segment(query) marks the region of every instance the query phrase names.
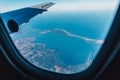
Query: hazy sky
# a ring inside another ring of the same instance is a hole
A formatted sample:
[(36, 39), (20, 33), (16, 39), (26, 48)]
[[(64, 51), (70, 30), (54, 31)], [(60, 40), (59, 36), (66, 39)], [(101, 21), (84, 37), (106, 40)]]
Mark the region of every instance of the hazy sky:
[(24, 7), (33, 5), (47, 2), (53, 2), (57, 4), (51, 8), (50, 9), (54, 11), (58, 11), (58, 9), (61, 10), (65, 10), (63, 11), (70, 10), (79, 10), (77, 9), (81, 10), (96, 9), (94, 10), (109, 9), (114, 9), (118, 3), (119, 2), (116, 2), (120, 0), (0, 0), (0, 12), (2, 12), (16, 9)]

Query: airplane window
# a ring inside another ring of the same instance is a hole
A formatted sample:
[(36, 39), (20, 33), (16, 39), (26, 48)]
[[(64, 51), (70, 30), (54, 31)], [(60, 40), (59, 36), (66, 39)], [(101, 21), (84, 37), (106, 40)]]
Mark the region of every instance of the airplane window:
[(104, 43), (106, 37), (116, 13), (118, 5), (118, 0), (37, 0), (39, 1), (31, 0), (32, 1), (26, 0), (20, 0), (18, 4), (18, 0), (2, 0), (0, 3), (1, 15), (5, 25), (15, 45), (19, 51), (22, 56), (31, 63), (39, 68), (54, 72), (65, 74), (69, 74), (78, 73), (85, 70), (90, 66), (97, 55), (101, 47)]

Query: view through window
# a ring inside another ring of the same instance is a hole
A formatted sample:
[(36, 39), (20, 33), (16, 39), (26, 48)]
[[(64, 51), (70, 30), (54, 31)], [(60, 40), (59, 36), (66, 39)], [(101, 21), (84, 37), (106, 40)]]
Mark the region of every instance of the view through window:
[[(40, 68), (47, 70), (64, 74), (69, 74), (81, 72), (89, 67), (95, 58), (104, 42), (107, 34), (110, 28), (116, 12), (118, 5), (118, 0), (37, 0), (39, 1), (31, 0), (2, 0), (0, 3), (1, 15), (8, 31), (14, 43), (22, 56), (34, 65)], [(38, 9), (46, 9), (44, 13), (38, 12), (40, 13), (32, 17), (31, 16), (35, 14), (36, 12), (37, 11), (33, 11), (39, 7), (33, 5), (40, 4), (43, 6)], [(18, 30), (14, 32), (10, 32), (10, 30), (16, 30), (16, 25), (11, 23), (10, 22), (11, 28), (10, 28), (9, 27), (9, 21), (13, 19), (15, 19), (15, 21), (19, 28)], [(24, 20), (29, 17), (27, 16), (30, 16), (30, 20), (25, 21)], [(52, 7), (51, 5), (48, 9), (45, 7), (52, 4), (53, 3)], [(17, 23), (18, 19), (21, 23), (21, 24), (18, 24)], [(30, 7), (30, 15), (29, 12), (28, 7), (29, 9)], [(48, 5), (45, 5), (46, 1)], [(24, 22), (22, 23), (22, 19)], [(14, 11), (17, 10), (18, 8), (18, 11)], [(21, 12), (23, 11), (24, 13)]]

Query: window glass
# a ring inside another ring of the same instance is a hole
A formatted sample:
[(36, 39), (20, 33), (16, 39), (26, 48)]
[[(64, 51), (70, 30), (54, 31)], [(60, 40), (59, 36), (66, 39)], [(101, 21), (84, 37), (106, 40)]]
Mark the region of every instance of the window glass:
[[(111, 25), (116, 13), (118, 5), (118, 0), (37, 0), (39, 1), (31, 0), (1, 0), (0, 3), (0, 10), (2, 14), (2, 18), (9, 33), (14, 43), (22, 56), (34, 65), (40, 68), (54, 72), (65, 74), (69, 74), (76, 73), (86, 70), (91, 64), (95, 58), (104, 42), (107, 34), (111, 26)], [(41, 7), (35, 6), (33, 6), (37, 4), (42, 4)]]

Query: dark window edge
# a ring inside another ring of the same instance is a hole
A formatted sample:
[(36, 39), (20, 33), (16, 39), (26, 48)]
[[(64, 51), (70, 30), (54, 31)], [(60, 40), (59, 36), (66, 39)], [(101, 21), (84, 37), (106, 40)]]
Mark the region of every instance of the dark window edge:
[[(75, 80), (79, 79), (83, 80), (91, 78), (92, 79), (96, 74), (97, 76), (93, 79), (97, 79), (97, 78), (107, 66), (110, 62), (112, 59), (116, 54), (119, 49), (119, 45), (120, 37), (119, 33), (120, 31), (120, 21), (119, 23), (120, 19), (120, 6), (119, 9), (117, 13), (116, 17), (112, 25), (112, 27), (108, 35), (104, 45), (103, 46), (100, 51), (98, 55), (91, 66), (86, 70), (77, 74), (65, 75), (51, 72), (40, 69), (38, 72), (38, 68), (35, 68), (35, 71), (33, 71), (34, 69), (31, 71), (30, 69), (35, 66), (33, 66), (30, 64), (28, 64), (27, 61), (23, 60), (18, 60), (18, 58), (22, 59), (24, 58), (19, 57), (18, 52), (12, 42), (12, 41), (9, 36), (7, 32), (4, 27), (4, 24), (2, 23), (0, 25), (0, 38), (3, 37), (5, 37), (0, 40), (1, 44), (1, 45), (3, 49), (4, 54), (6, 54), (6, 57), (10, 58), (9, 60), (11, 64), (15, 64), (13, 66), (26, 77), (32, 76), (34, 76), (30, 78), (34, 78), (39, 79), (40, 77), (45, 78), (49, 80), (51, 79), (60, 80), (63, 78), (66, 80)], [(17, 55), (16, 59), (12, 54), (15, 54), (13, 53), (17, 54), (15, 56)], [(26, 64), (27, 63), (27, 65), (26, 66), (22, 64)], [(2, 21), (3, 20), (0, 20), (1, 23)], [(41, 72), (41, 74), (38, 73)], [(100, 63), (103, 62), (105, 63)], [(19, 64), (20, 66), (17, 65)], [(117, 50), (116, 48), (117, 46)], [(21, 63), (22, 62), (24, 63)], [(27, 66), (28, 65), (30, 66)], [(27, 68), (28, 67), (30, 68)]]

